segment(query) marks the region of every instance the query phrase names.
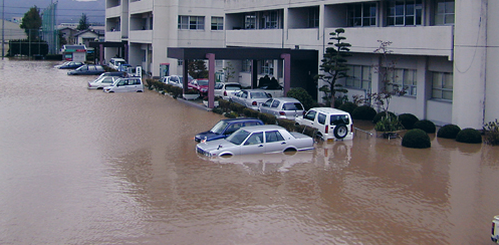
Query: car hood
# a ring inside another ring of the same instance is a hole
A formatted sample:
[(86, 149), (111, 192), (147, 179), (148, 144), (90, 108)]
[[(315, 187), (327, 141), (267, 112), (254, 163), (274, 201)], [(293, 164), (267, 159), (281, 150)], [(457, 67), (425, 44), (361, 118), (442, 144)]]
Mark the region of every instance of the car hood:
[(204, 140), (202, 139), (206, 138), (208, 142), (209, 141), (221, 138), (223, 137), (223, 135), (217, 134), (210, 131), (208, 131), (200, 133), (195, 136), (197, 139)]
[(197, 148), (202, 149), (204, 152), (212, 154), (214, 156), (223, 151), (228, 150), (232, 148), (237, 145), (230, 142), (225, 139), (218, 139), (220, 140), (215, 140), (197, 144)]

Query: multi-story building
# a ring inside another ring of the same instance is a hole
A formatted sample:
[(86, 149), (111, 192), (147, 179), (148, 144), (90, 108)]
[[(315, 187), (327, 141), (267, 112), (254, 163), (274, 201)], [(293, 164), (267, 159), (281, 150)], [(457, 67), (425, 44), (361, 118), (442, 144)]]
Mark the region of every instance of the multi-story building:
[[(349, 91), (347, 96), (364, 95), (380, 91), (382, 84), (374, 67), (380, 65), (380, 55), (373, 51), (379, 47), (378, 40), (391, 41), (389, 58), (395, 62), (395, 68), (391, 74), (391, 82), (403, 87), (407, 93), (392, 98), (389, 110), (398, 113), (413, 113), (421, 119), (428, 119), (440, 124), (452, 123), (464, 127), (481, 128), (483, 124), (499, 117), (499, 108), (495, 107), (499, 100), (499, 84), (494, 79), (499, 76), (499, 69), (495, 69), (499, 43), (497, 27), (492, 23), (499, 23), (494, 11), (499, 9), (499, 2), (484, 0), (382, 0), (374, 1), (346, 0), (234, 0), (198, 2), (192, 1), (164, 1), (178, 3), (173, 5), (150, 3), (151, 7), (141, 12), (131, 8), (114, 9), (120, 4), (109, 5), (115, 0), (108, 0), (106, 15), (109, 29), (115, 23), (131, 27), (118, 33), (108, 31), (109, 40), (128, 40), (131, 50), (138, 45), (143, 52), (130, 51), (130, 57), (146, 60), (153, 55), (153, 67), (162, 62), (176, 62), (165, 57), (165, 47), (218, 47), (260, 47), (317, 50), (320, 61), (329, 41), (329, 34), (339, 28), (343, 28), (353, 56), (348, 59), (350, 77), (341, 81)], [(183, 18), (189, 18), (189, 29), (198, 23), (193, 16), (205, 16), (213, 21), (213, 17), (224, 18), (221, 26), (223, 32), (210, 31), (197, 34), (183, 31)], [(263, 60), (258, 62), (258, 72), (261, 77), (266, 74), (282, 81), (283, 60)], [(148, 23), (146, 15), (154, 12), (154, 30), (150, 30), (151, 42), (134, 37), (133, 32), (141, 33), (136, 24), (124, 25), (124, 22)], [(242, 57), (239, 61), (234, 61), (239, 81), (249, 85), (251, 62)], [(142, 6), (152, 0), (143, 0), (129, 3)], [(205, 5), (201, 12), (196, 12), (198, 5)], [(320, 92), (314, 91), (320, 99)], [(130, 16), (125, 21), (122, 16)]]

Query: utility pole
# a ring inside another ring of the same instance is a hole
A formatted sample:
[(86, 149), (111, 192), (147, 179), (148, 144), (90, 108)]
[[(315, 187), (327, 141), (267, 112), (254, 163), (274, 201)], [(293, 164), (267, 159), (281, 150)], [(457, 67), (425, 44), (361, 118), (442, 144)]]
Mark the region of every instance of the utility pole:
[(5, 13), (4, 8), (5, 8), (4, 5), (5, 0), (2, 0), (2, 61), (4, 58), (4, 30), (5, 28), (4, 19), (5, 21), (4, 16), (4, 11)]

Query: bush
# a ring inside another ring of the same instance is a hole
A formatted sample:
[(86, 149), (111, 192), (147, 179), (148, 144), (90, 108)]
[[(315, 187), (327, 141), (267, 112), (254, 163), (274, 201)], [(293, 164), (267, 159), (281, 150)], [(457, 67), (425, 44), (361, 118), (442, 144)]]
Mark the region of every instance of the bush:
[(223, 110), (219, 107), (216, 107), (212, 109), (212, 112), (218, 114), (223, 114)]
[(277, 119), (277, 123), (278, 125), (283, 127), (289, 131), (291, 131), (290, 132), (295, 130), (295, 121), (287, 119)]
[(373, 120), (373, 119), (376, 114), (376, 112), (372, 107), (365, 105), (358, 107), (353, 110), (352, 114), (351, 114), (353, 119), (364, 120)]
[(485, 133), (485, 141), (487, 144), (494, 145), (499, 145), (499, 123), (497, 119), (495, 119), (495, 121), (485, 124), (483, 129)]
[(465, 128), (458, 133), (456, 137), (456, 141), (464, 143), (482, 143), (482, 137), (479, 131), (475, 129), (471, 128)]
[(435, 133), (436, 131), (436, 127), (434, 123), (428, 120), (420, 120), (414, 123), (414, 128), (416, 128), (421, 129), (427, 133)]
[(311, 127), (307, 127), (302, 125), (295, 125), (295, 129), (294, 131), (301, 133), (302, 133), (311, 137), (316, 137), (317, 131), (317, 129)]
[(243, 114), (247, 117), (256, 118), (258, 118), (259, 112), (249, 108), (244, 108), (243, 110)]
[(409, 113), (405, 113), (400, 115), (399, 114), (399, 118), (398, 116), (400, 122), (405, 129), (413, 129), (414, 127), (414, 123), (420, 120), (414, 115)]
[(230, 107), (230, 102), (226, 100), (221, 99), (220, 101), (219, 99), (219, 106), (222, 110), (227, 112), (228, 111), (230, 110), (229, 105)]
[(171, 88), (169, 92), (172, 94), (173, 98), (178, 98), (178, 97), (182, 96), (183, 93), (183, 89), (179, 87), (173, 86), (171, 86)]
[(402, 146), (412, 148), (427, 148), (431, 147), (431, 143), (430, 138), (426, 132), (420, 129), (411, 129), (403, 136), (402, 141)]
[(265, 124), (276, 124), (277, 120), (275, 116), (270, 114), (264, 113), (259, 113), (259, 114), (258, 118), (262, 120), (264, 123)]
[(440, 128), (437, 133), (437, 137), (442, 138), (455, 139), (457, 135), (461, 130), (462, 129), (458, 126), (453, 124), (447, 124)]
[(230, 102), (229, 107), (230, 110), (237, 113), (237, 114), (242, 115), (244, 112), (245, 107), (242, 105), (232, 102)]
[(388, 116), (390, 117), (383, 117), (376, 123), (374, 128), (376, 131), (383, 132), (391, 132), (399, 130), (403, 128), (400, 122), (397, 117), (392, 117)]
[(378, 124), (376, 123), (379, 122), (384, 116), (385, 118), (386, 113), (391, 117), (393, 118), (397, 118), (397, 117), (393, 112), (389, 112), (388, 110), (388, 112), (384, 113), (386, 112), (382, 112), (376, 114), (373, 119), (372, 118), (374, 124)]
[(302, 103), (305, 108), (305, 110), (307, 110), (311, 108), (315, 105), (315, 103), (313, 99), (304, 88), (299, 87), (297, 88), (293, 88), (288, 91), (286, 96), (294, 98), (298, 100)]
[(338, 109), (348, 112), (351, 116), (353, 112), (358, 106), (355, 103), (351, 102), (347, 102), (343, 103), (340, 107), (339, 105)]
[(224, 117), (231, 118), (237, 118), (238, 114), (237, 116), (237, 113), (236, 113), (232, 111), (232, 112), (227, 113), (223, 114), (226, 116)]

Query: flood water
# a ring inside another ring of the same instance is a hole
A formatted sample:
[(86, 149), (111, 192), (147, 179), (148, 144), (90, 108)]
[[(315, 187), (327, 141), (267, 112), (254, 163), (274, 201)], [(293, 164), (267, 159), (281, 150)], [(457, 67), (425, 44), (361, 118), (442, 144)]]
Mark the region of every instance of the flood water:
[[(354, 141), (318, 143), (314, 150), (293, 155), (258, 155), (209, 160), (196, 155), (193, 135), (210, 128), (223, 116), (201, 110), (155, 92), (110, 94), (86, 90), (86, 83), (96, 76), (67, 76), (66, 71), (53, 68), (58, 62), (0, 60), (0, 79), (2, 86), (0, 93), (0, 244), (403, 244), (490, 244), (491, 218), (499, 213), (499, 147), (465, 144), (432, 136), (432, 147), (428, 149), (401, 148), (399, 139), (392, 140), (380, 139), (357, 131)], [(356, 122), (357, 127), (373, 131), (370, 123)]]

